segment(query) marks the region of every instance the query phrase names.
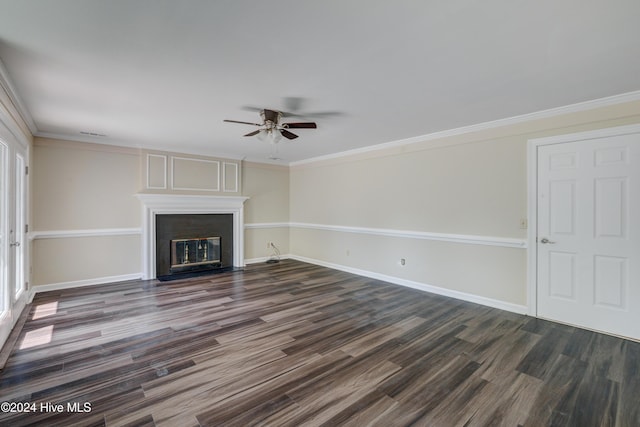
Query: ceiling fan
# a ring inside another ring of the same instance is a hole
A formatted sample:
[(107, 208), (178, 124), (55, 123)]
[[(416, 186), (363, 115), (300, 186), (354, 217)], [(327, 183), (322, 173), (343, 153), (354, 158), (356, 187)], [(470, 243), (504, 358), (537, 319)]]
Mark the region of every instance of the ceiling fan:
[(263, 122), (261, 123), (256, 123), (232, 120), (224, 120), (224, 122), (237, 123), (258, 126), (262, 128), (244, 135), (247, 137), (258, 135), (258, 137), (271, 137), (272, 142), (278, 142), (282, 135), (289, 140), (291, 140), (299, 137), (287, 129), (301, 129), (305, 128), (310, 129), (318, 128), (315, 122), (301, 122), (281, 123), (280, 121), (283, 116), (283, 112), (267, 109), (263, 109), (259, 112)]

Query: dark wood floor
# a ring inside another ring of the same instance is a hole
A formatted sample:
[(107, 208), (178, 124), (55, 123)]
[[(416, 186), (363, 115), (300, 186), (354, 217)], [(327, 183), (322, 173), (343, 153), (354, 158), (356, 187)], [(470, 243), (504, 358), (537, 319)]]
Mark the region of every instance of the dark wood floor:
[[(1, 413), (0, 426), (41, 425), (292, 426), (310, 425), (387, 426), (421, 425), (426, 426), (640, 426), (640, 344), (422, 292), (290, 260), (274, 265), (252, 265), (244, 271), (174, 282), (133, 282), (38, 294), (32, 305), (30, 316), (0, 377), (0, 401), (30, 403), (34, 413)], [(91, 409), (76, 414), (68, 409)]]

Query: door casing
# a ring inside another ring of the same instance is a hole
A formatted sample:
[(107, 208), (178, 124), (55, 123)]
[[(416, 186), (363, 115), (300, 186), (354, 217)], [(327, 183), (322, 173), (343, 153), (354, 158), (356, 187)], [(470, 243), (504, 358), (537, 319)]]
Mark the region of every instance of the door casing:
[[(4, 313), (0, 313), (0, 349), (5, 342), (31, 295), (28, 284), (30, 267), (29, 254), (29, 244), (26, 231), (23, 227), (28, 224), (29, 212), (29, 185), (27, 176), (22, 175), (26, 173), (26, 169), (18, 171), (18, 156), (22, 158), (22, 168), (29, 164), (29, 146), (0, 120), (0, 139), (6, 148), (5, 152), (6, 156), (2, 166), (3, 180), (7, 196), (7, 202), (2, 208), (3, 222), (0, 226), (6, 227), (4, 237), (1, 242), (3, 246), (0, 252), (6, 273), (5, 277), (8, 290), (3, 290), (7, 305), (7, 309)], [(21, 212), (22, 218), (16, 222), (16, 199), (23, 196), (24, 204)], [(22, 271), (16, 273), (15, 269), (17, 252), (20, 251), (22, 258)], [(18, 176), (15, 174), (21, 174), (24, 180), (21, 195), (16, 194)], [(22, 281), (23, 291), (16, 295), (17, 286), (15, 282), (17, 277)], [(15, 240), (21, 242), (19, 247), (12, 246)], [(21, 230), (14, 229), (16, 224), (20, 225)], [(15, 233), (9, 233), (12, 229)]]

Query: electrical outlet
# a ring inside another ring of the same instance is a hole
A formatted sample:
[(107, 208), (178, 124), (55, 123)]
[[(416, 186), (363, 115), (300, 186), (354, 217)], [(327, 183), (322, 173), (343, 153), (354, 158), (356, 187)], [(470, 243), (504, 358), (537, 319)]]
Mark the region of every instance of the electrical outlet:
[(401, 258), (399, 262), (401, 266), (405, 266), (406, 262), (407, 261), (403, 258)]

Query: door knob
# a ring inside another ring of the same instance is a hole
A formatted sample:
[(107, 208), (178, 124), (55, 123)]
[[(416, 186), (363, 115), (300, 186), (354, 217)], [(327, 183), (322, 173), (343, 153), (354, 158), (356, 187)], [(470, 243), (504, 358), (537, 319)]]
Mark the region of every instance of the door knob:
[(547, 238), (545, 237), (540, 240), (540, 242), (543, 244), (554, 244), (556, 243), (555, 241), (551, 241)]

